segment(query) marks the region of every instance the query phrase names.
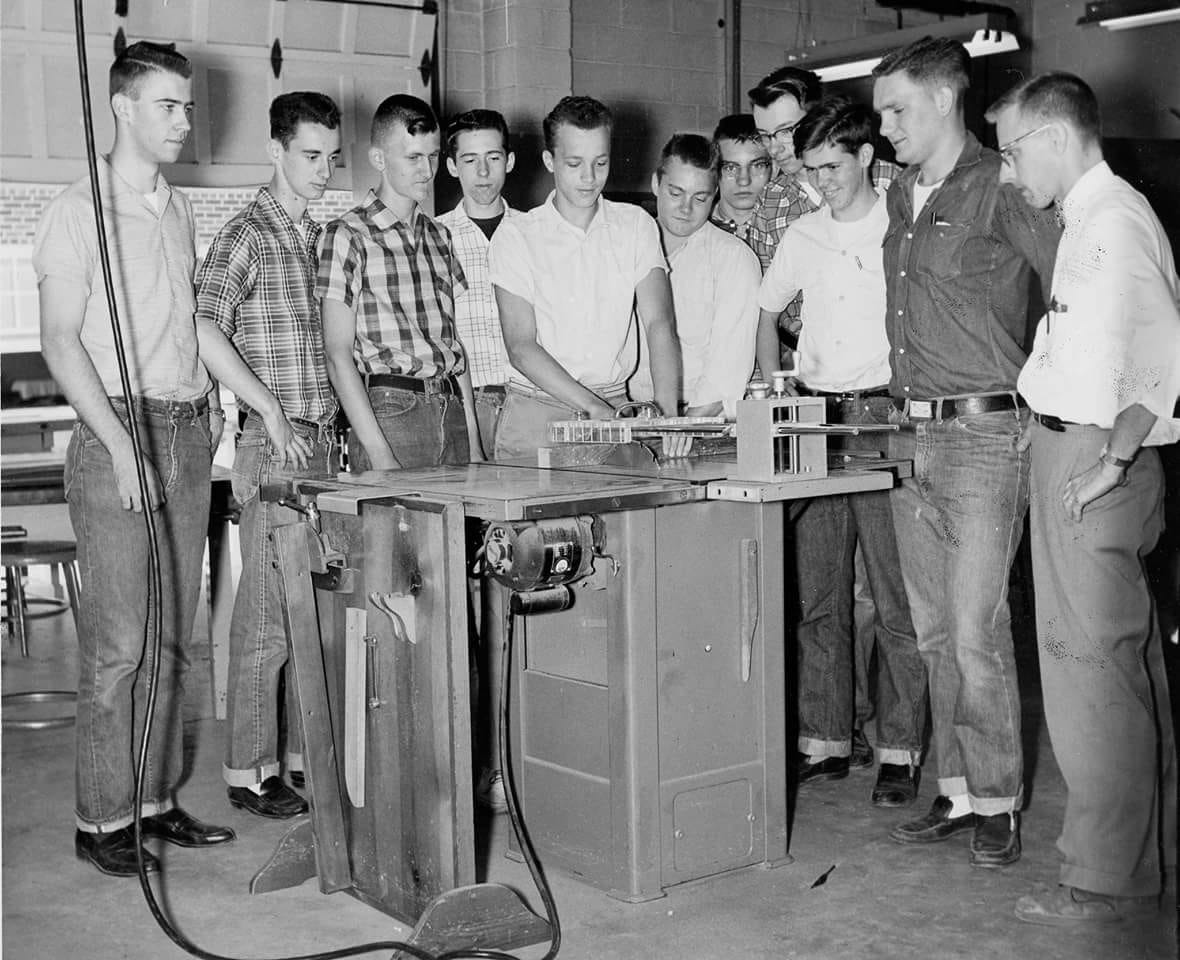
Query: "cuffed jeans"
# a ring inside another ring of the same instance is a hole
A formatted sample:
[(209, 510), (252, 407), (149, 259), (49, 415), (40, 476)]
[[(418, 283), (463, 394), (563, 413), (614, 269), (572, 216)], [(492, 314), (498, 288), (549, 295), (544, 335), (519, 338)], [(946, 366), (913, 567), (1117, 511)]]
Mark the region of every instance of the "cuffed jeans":
[(1036, 589), (1036, 615), (1045, 716), (1055, 757), (1067, 785), (1065, 814), (1058, 846), (1064, 858), (1059, 882), (1096, 893), (1117, 896), (1151, 896), (1160, 892), (1164, 857), (1175, 858), (1176, 760), (1170, 704), (1158, 619), (1143, 564), (1163, 530), (1163, 474), (1156, 449), (1143, 448), (1127, 472), (1126, 481), (1085, 507), (1080, 523), (1067, 518), (1062, 500), (1065, 483), (1095, 465), (1109, 432), (1096, 427), (1071, 427), (1061, 433), (1032, 425), (1031, 549)]
[[(156, 513), (162, 593), (149, 604), (149, 539), (144, 515), (122, 507), (109, 451), (82, 421), (77, 422), (68, 449), (63, 480), (77, 546), (80, 586), (78, 619), (79, 661), (76, 731), (76, 825), (88, 832), (113, 832), (133, 822), (136, 758), (143, 733), (153, 660), (154, 617), (160, 618), (161, 642), (155, 709), (143, 789), (143, 817), (165, 812), (173, 807), (173, 791), (183, 769), (182, 728), (183, 684), (199, 591), (209, 511), (211, 454), (206, 403), (132, 398), (147, 460), (156, 468), (165, 500)], [(112, 406), (126, 425), (129, 413), (123, 400), (112, 398)]]
[(892, 500), (898, 548), (919, 649), (926, 665), (941, 795), (968, 795), (975, 814), (994, 815), (1019, 809), (1023, 797), (1020, 705), (1007, 592), (1009, 572), (1020, 538), (1028, 501), (1029, 455), (1016, 453), (1015, 443), (1027, 411), (1012, 410), (964, 416), (941, 421), (904, 421), (902, 430), (890, 438), (890, 455), (913, 461), (913, 474), (894, 491)]
[[(305, 470), (291, 464), (283, 465), (260, 418), (250, 415), (237, 442), (232, 479), (234, 497), (241, 506), (240, 531), (242, 568), (231, 621), (226, 751), (222, 777), (229, 786), (252, 787), (281, 772), (278, 751), (280, 678), (289, 659), (289, 643), (282, 613), (281, 583), (271, 533), (275, 527), (301, 521), (299, 513), (285, 506), (260, 499), (261, 486), (296, 478), (332, 477), (337, 473), (336, 455), (330, 426), (315, 428), (296, 423), (291, 426), (312, 448)], [(286, 758), (290, 769), (302, 769), (301, 715), (293, 676), (288, 672), (286, 686)]]
[[(368, 394), (373, 412), (389, 446), (403, 468), (464, 464), (470, 460), (467, 429), (461, 397), (453, 393), (421, 393), (396, 387), (369, 387)], [(353, 433), (348, 442), (350, 470), (356, 474), (371, 469), (371, 460)]]
[[(926, 673), (919, 655), (902, 577), (888, 491), (818, 497), (804, 504), (794, 523), (800, 602), (800, 621), (798, 631), (799, 718), (798, 751), (813, 756), (850, 756), (853, 719), (853, 594), (855, 550), (860, 541), (874, 604), (878, 659), (876, 756), (879, 762), (918, 765), (927, 713)], [(829, 404), (830, 423), (887, 423), (892, 402), (886, 396)], [(881, 449), (882, 437), (867, 434), (844, 446), (851, 451)]]

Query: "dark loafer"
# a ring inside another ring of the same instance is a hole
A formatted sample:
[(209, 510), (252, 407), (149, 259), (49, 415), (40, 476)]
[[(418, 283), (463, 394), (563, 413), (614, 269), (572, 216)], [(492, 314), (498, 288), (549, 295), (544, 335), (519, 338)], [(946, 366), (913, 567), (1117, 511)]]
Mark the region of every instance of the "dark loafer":
[(141, 825), (143, 835), (158, 838), (175, 845), (183, 847), (201, 847), (225, 843), (235, 839), (235, 832), (229, 828), (206, 824), (198, 820), (180, 808), (174, 808), (165, 813), (142, 818)]
[[(126, 827), (116, 831), (100, 834), (77, 830), (75, 836), (75, 851), (78, 859), (91, 862), (99, 871), (110, 876), (125, 877), (138, 876), (137, 861), (133, 827)], [(160, 871), (160, 864), (157, 858), (145, 849), (143, 855), (145, 872), (156, 873)]]
[(956, 834), (974, 828), (976, 824), (976, 815), (966, 814), (952, 819), (949, 815), (953, 805), (948, 797), (940, 796), (934, 800), (930, 812), (925, 816), (899, 825), (890, 832), (890, 838), (899, 843), (906, 844), (926, 844), (943, 841)]
[(1002, 813), (989, 816), (977, 816), (975, 830), (971, 846), (970, 866), (985, 868), (1000, 868), (1016, 862), (1021, 856), (1018, 815), (1014, 813)]
[(871, 801), (876, 806), (888, 808), (906, 806), (913, 802), (917, 795), (919, 779), (919, 768), (912, 765), (881, 763), (877, 780), (871, 795)]
[(824, 780), (831, 780), (842, 779), (848, 776), (850, 762), (848, 757), (828, 757), (816, 763), (809, 763), (805, 754), (799, 754), (798, 783), (800, 787), (806, 783)]
[(870, 767), (874, 761), (874, 752), (862, 729), (854, 729), (852, 736), (852, 750), (850, 760), (850, 766), (857, 768)]
[(286, 819), (306, 813), (308, 809), (308, 803), (277, 776), (268, 777), (261, 785), (262, 793), (257, 795), (252, 789), (243, 787), (229, 787), (227, 793), (232, 807), (245, 809), (258, 816), (273, 819)]

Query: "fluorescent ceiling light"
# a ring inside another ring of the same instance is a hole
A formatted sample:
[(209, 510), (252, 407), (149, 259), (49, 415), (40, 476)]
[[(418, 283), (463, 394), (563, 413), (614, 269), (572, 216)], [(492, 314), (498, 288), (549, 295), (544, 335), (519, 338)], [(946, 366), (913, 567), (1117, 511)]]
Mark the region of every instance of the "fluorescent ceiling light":
[(885, 55), (927, 36), (945, 37), (961, 41), (972, 58), (1020, 50), (1019, 40), (1011, 30), (1005, 29), (1006, 20), (993, 13), (956, 19), (829, 44), (787, 52), (787, 62), (813, 71), (825, 82), (868, 76)]
[(1180, 21), (1180, 4), (1163, 2), (1156, 0), (1095, 0), (1086, 4), (1086, 14), (1077, 21), (1079, 25), (1097, 25), (1110, 30), (1123, 30), (1171, 22)]

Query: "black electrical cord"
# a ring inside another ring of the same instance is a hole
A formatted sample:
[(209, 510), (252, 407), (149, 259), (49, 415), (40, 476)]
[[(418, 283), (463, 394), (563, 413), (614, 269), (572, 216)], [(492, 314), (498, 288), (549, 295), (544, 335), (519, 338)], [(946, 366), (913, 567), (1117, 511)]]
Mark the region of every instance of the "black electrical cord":
[[(97, 234), (97, 242), (123, 396), (128, 412), (128, 424), (148, 539), (149, 570), (147, 616), (144, 641), (146, 647), (150, 629), (151, 665), (144, 729), (138, 749), (135, 777), (133, 822), (139, 883), (151, 914), (165, 934), (184, 951), (203, 960), (242, 960), (204, 950), (183, 935), (162, 911), (149, 882), (144, 859), (141, 811), (148, 751), (155, 710), (163, 630), (158, 608), (162, 587), (157, 525), (149, 496), (143, 446), (133, 396), (113, 282), (98, 173), (85, 38), (83, 0), (74, 0), (75, 38), (78, 64), (86, 151)], [(422, 960), (520, 960), (512, 954), (491, 950), (456, 950), (437, 955), (401, 941), (378, 941), (347, 948), (285, 957), (278, 960), (335, 960), (389, 949)], [(555, 958), (561, 941), (558, 920), (552, 897), (520, 818), (509, 780), (509, 812), (533, 879), (545, 904), (551, 928), (551, 947), (544, 960)], [(501, 696), (501, 763), (506, 765), (507, 684)], [(504, 664), (510, 663), (511, 611), (503, 656)]]

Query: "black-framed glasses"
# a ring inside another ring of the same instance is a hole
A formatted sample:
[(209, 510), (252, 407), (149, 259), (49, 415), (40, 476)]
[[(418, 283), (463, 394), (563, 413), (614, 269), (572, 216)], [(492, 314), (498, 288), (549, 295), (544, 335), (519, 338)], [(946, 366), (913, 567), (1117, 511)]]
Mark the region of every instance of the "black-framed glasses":
[(756, 135), (757, 141), (764, 147), (768, 148), (772, 140), (777, 141), (780, 145), (789, 146), (793, 146), (793, 132), (800, 121), (780, 126), (770, 133), (758, 131)]

